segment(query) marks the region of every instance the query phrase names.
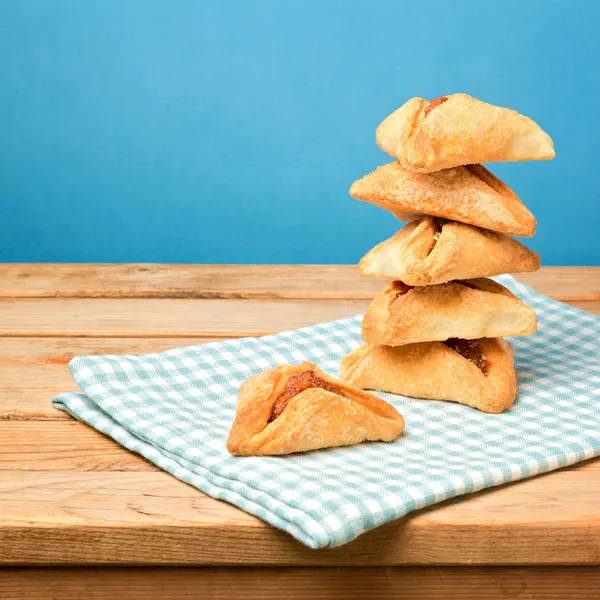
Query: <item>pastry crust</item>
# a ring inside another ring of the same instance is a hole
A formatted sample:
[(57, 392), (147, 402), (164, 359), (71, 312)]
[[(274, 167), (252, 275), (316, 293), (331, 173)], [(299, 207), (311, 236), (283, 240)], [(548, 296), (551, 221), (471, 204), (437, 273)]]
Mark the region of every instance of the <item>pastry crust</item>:
[(463, 165), (478, 163), (553, 159), (555, 155), (552, 139), (532, 120), (513, 110), (492, 105), (465, 94), (459, 93), (436, 99), (430, 103), (422, 98), (413, 98), (384, 120), (377, 129), (376, 138), (378, 144), (384, 151), (397, 158), (405, 168), (418, 172), (427, 173)]
[(362, 323), (362, 337), (368, 343), (395, 346), (433, 341), (442, 341), (452, 338), (472, 339), (530, 335), (536, 332), (537, 326), (535, 311), (510, 292), (507, 288), (489, 279), (480, 278), (463, 281), (454, 281), (438, 285), (408, 288), (399, 282), (395, 282), (372, 301), (365, 313)]
[(535, 234), (536, 220), (512, 190), (481, 165), (470, 165), (428, 174), (415, 173), (401, 167), (397, 161), (380, 167), (351, 186), (350, 195), (356, 199), (365, 201), (390, 211), (401, 221), (411, 221), (424, 214), (465, 223), (505, 234), (530, 237)]
[(362, 388), (421, 398), (455, 401), (489, 413), (499, 413), (511, 406), (518, 390), (513, 361), (513, 350), (509, 343), (501, 339), (480, 339), (479, 344), (487, 360), (487, 375), (478, 367), (442, 342), (432, 342), (395, 347), (372, 345), (363, 345), (341, 359), (341, 376), (344, 381)]
[(458, 222), (441, 222), (431, 217), (426, 217), (408, 224), (389, 239), (381, 243), (366, 254), (359, 263), (359, 271), (362, 275), (387, 277), (399, 280), (411, 286), (432, 285), (458, 279), (468, 279), (510, 273), (534, 271), (540, 268), (540, 259), (538, 254), (530, 250), (518, 241), (509, 237)]
[[(236, 416), (227, 443), (228, 450), (234, 455), (280, 455), (329, 447), (351, 445), (366, 441), (392, 441), (404, 430), (404, 420), (392, 405), (352, 385), (338, 381), (323, 372), (313, 363), (305, 362), (299, 365), (279, 365), (251, 377), (240, 386)], [(304, 390), (291, 398), (279, 416), (272, 420), (275, 403), (284, 391), (290, 379), (311, 370), (318, 378), (339, 389), (339, 394), (321, 388), (313, 387)]]

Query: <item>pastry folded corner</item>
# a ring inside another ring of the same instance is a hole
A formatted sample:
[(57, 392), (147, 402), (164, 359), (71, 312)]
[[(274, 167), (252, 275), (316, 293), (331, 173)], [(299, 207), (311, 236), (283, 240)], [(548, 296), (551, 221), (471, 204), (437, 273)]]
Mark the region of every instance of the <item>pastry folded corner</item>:
[(443, 222), (432, 217), (425, 217), (410, 223), (398, 231), (394, 236), (378, 245), (367, 253), (358, 264), (361, 275), (386, 277), (399, 280), (410, 286), (435, 285), (453, 280), (486, 277), (507, 273), (534, 271), (540, 267), (540, 256), (513, 238), (461, 223), (450, 221)]
[(437, 98), (429, 102), (420, 98), (413, 98), (385, 119), (378, 128), (376, 138), (378, 145), (389, 154), (397, 158), (404, 167), (417, 172), (428, 173), (458, 166), (478, 163), (535, 160), (547, 160), (555, 157), (553, 141), (533, 120), (513, 110), (484, 102), (462, 93)]
[(352, 445), (367, 441), (393, 441), (404, 429), (404, 419), (393, 406), (378, 397), (350, 384), (339, 381), (323, 372), (313, 363), (305, 362), (299, 365), (279, 365), (251, 377), (240, 386), (236, 414), (227, 443), (227, 448), (232, 454), (241, 456), (280, 455), (313, 450), (329, 447)]
[(350, 194), (353, 198), (370, 203), (389, 211), (402, 221), (411, 221), (421, 216), (426, 215), (464, 223), (503, 234), (530, 237), (535, 234), (537, 220), (512, 190), (483, 166), (476, 164), (426, 174), (413, 172), (403, 167), (396, 161), (379, 167), (373, 172), (354, 182), (350, 189)]
[(367, 343), (394, 346), (434, 341), (442, 341), (452, 338), (473, 339), (531, 335), (538, 329), (535, 311), (500, 284), (490, 279), (479, 278), (420, 287), (412, 287), (398, 281), (394, 282), (381, 294), (372, 301), (365, 312), (362, 323), (362, 337)]
[(416, 97), (409, 100), (402, 106), (387, 117), (378, 127), (376, 131), (376, 143), (383, 150), (392, 156), (396, 157), (397, 148), (405, 146), (416, 124), (422, 116), (424, 110), (430, 103), (426, 100), (420, 97)]
[(511, 406), (517, 394), (517, 384), (513, 360), (513, 350), (509, 343), (501, 339), (482, 339), (469, 341), (462, 340), (422, 343), (396, 347), (366, 344), (353, 351), (341, 359), (341, 379), (360, 388), (419, 398), (452, 401), (473, 407), (488, 413), (500, 413)]

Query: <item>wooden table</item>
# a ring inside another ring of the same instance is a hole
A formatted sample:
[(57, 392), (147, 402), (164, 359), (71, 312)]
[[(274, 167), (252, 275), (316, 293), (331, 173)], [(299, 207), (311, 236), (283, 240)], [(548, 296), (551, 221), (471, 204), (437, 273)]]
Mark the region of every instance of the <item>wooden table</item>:
[[(203, 591), (203, 597), (287, 598), (310, 593), (317, 598), (390, 598), (402, 591), (404, 598), (599, 598), (600, 591), (600, 460), (438, 505), (380, 528), (337, 550), (309, 551), (287, 535), (230, 505), (209, 498), (50, 406), (52, 395), (76, 389), (66, 365), (74, 355), (102, 353), (143, 353), (230, 337), (265, 334), (355, 314), (382, 288), (382, 281), (359, 277), (351, 266), (166, 266), (144, 265), (0, 265), (0, 565), (0, 597), (121, 598), (182, 598)], [(600, 315), (600, 268), (548, 268), (519, 277), (541, 292)]]

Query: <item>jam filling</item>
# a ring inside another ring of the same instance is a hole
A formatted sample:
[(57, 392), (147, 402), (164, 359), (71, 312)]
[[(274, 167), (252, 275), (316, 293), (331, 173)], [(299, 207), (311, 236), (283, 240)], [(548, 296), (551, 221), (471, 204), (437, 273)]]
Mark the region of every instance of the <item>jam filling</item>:
[(432, 244), (428, 252), (427, 251), (427, 256), (429, 256), (433, 251), (439, 239), (439, 237), (442, 231), (443, 226), (443, 222), (439, 219), (435, 219), (435, 225), (436, 229), (433, 238)]
[(444, 342), (444, 344), (468, 360), (478, 368), (486, 375), (488, 374), (488, 362), (481, 348), (478, 340), (468, 340), (457, 338), (450, 338)]
[(428, 116), (428, 115), (433, 109), (442, 104), (448, 100), (448, 98), (444, 96), (433, 99), (424, 110), (424, 118)]
[(334, 393), (341, 395), (340, 390), (338, 387), (322, 379), (316, 375), (314, 371), (308, 370), (290, 377), (282, 393), (277, 399), (273, 407), (271, 416), (269, 422), (273, 421), (280, 416), (292, 398), (304, 391), (311, 388), (321, 388)]

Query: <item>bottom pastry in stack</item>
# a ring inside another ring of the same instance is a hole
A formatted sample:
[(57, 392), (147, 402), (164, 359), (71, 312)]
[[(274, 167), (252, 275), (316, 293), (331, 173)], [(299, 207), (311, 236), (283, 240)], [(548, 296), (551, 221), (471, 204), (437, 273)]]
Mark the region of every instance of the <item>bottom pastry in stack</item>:
[(365, 344), (341, 359), (341, 379), (359, 388), (392, 393), (406, 396), (459, 402), (489, 413), (499, 413), (510, 407), (516, 395), (517, 387), (513, 359), (513, 350), (509, 343), (500, 338), (484, 338), (473, 340), (451, 338), (443, 342), (439, 341), (416, 343), (399, 346)]

